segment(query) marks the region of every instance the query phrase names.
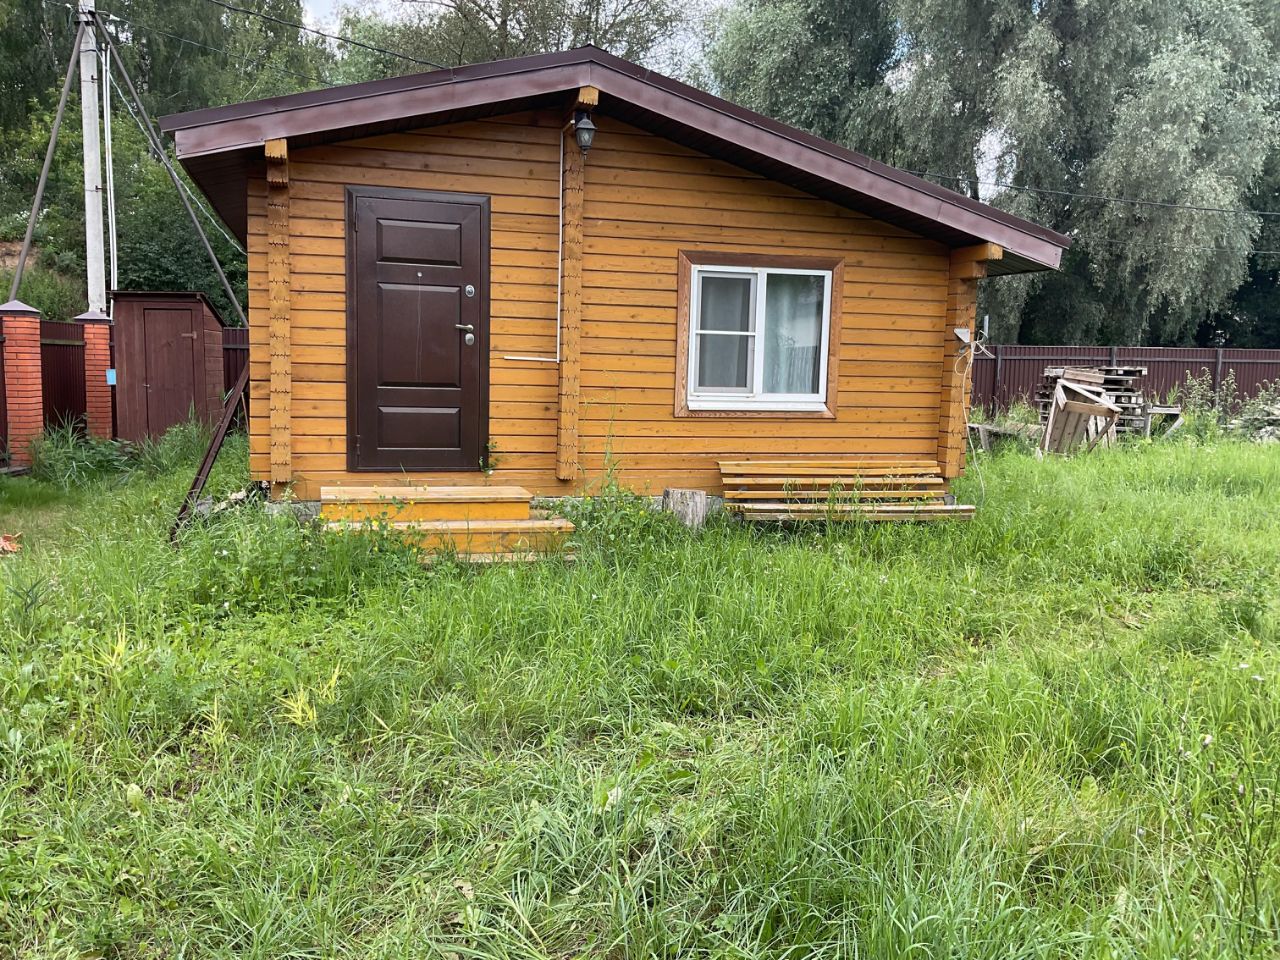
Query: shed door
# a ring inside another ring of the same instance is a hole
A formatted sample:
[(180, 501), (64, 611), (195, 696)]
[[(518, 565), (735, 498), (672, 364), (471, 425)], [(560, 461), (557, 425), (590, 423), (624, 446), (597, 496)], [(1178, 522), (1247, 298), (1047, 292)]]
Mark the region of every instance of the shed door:
[(174, 424), (186, 421), (193, 405), (198, 416), (208, 417), (204, 399), (206, 379), (201, 338), (203, 309), (199, 301), (175, 300), (121, 293), (115, 297), (115, 364), (117, 371), (116, 403), (117, 437), (137, 443), (148, 437), (157, 437)]
[(488, 268), (488, 199), (464, 194), (349, 189), (349, 458), (352, 470), (479, 470), (487, 436)]
[(204, 414), (196, 400), (202, 391), (193, 388), (203, 385), (203, 367), (197, 354), (198, 325), (203, 318), (198, 303), (190, 307), (169, 308), (149, 307), (144, 309), (143, 333), (145, 338), (146, 414), (146, 434), (157, 438), (173, 425), (187, 420), (196, 405), (196, 415)]

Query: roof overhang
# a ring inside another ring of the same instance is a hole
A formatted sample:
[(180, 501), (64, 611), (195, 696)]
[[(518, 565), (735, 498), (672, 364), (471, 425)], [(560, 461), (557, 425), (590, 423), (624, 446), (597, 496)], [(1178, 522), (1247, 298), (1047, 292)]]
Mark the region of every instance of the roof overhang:
[(703, 92), (590, 46), (569, 51), (481, 64), (201, 110), (162, 118), (161, 128), (174, 136), (178, 158), (230, 227), (243, 241), (247, 225), (247, 180), (262, 168), (264, 142), (286, 137), (293, 148), (562, 104), (584, 85), (599, 89), (601, 112), (804, 191), (956, 248), (986, 242), (1003, 247), (1003, 259), (989, 261), (989, 274), (1057, 268), (1071, 238)]

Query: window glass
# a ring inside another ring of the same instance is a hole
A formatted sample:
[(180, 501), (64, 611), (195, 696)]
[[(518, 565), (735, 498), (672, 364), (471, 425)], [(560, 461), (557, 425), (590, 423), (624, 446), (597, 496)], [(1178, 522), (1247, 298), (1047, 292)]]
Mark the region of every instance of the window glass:
[(753, 275), (729, 276), (704, 274), (701, 278), (701, 294), (699, 314), (699, 329), (705, 331), (712, 330), (744, 332), (752, 329), (751, 321), (754, 279)]
[(697, 388), (705, 390), (730, 390), (746, 392), (750, 389), (751, 349), (754, 338), (740, 335), (702, 334), (698, 338)]
[(822, 275), (773, 273), (767, 276), (765, 296), (764, 351), (764, 392), (778, 394), (818, 394), (820, 386), (825, 279)]

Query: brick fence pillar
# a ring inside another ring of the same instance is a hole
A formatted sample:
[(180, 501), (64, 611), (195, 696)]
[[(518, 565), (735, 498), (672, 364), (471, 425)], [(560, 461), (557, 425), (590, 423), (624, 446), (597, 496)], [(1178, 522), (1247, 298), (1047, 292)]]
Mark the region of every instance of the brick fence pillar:
[(83, 325), (84, 351), (84, 373), (87, 431), (92, 438), (111, 439), (113, 434), (112, 391), (107, 379), (107, 372), (110, 366), (111, 323), (108, 316), (98, 311), (91, 310), (74, 318)]
[(7, 444), (10, 466), (26, 466), (31, 464), (30, 445), (43, 431), (43, 403), (40, 331), (41, 313), (30, 306), (15, 300), (0, 306), (0, 330), (3, 334), (4, 381), (7, 419)]

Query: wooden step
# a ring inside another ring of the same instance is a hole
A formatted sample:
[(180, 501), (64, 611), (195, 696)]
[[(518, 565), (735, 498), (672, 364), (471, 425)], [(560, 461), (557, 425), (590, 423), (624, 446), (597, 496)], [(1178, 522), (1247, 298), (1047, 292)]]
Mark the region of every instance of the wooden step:
[(790, 461), (719, 461), (719, 470), (725, 478), (732, 476), (835, 477), (874, 476), (880, 477), (936, 475), (940, 469), (936, 460), (892, 460), (878, 461), (856, 460), (794, 460)]
[(946, 492), (943, 487), (924, 489), (869, 488), (843, 488), (836, 486), (817, 490), (788, 488), (778, 488), (743, 490), (725, 490), (725, 501), (741, 502), (756, 501), (781, 501), (793, 503), (804, 503), (818, 506), (848, 502), (909, 500), (942, 500)]
[(378, 486), (321, 487), (321, 517), (329, 521), (384, 521), (388, 522), (437, 521), (525, 520), (529, 518), (530, 492), (519, 486)]
[[(457, 559), (467, 563), (478, 564), (523, 563), (529, 563), (547, 559), (550, 554), (528, 551), (511, 553), (481, 553), (457, 554)], [(571, 550), (562, 550), (554, 554), (555, 558), (563, 561), (572, 562), (577, 560), (577, 554)], [(429, 565), (446, 557), (442, 552), (432, 554), (424, 554), (421, 559), (423, 563)]]
[(939, 476), (861, 476), (857, 475), (833, 476), (748, 476), (722, 475), (725, 482), (740, 487), (767, 487), (788, 484), (801, 489), (828, 489), (835, 484), (845, 484), (854, 489), (865, 489), (903, 487), (945, 486), (945, 480)]
[[(569, 521), (561, 518), (525, 519), (402, 521), (389, 522), (379, 528), (391, 531), (406, 542), (428, 552), (454, 552), (473, 560), (479, 555), (501, 555), (549, 554), (560, 552), (575, 526)], [(363, 524), (347, 520), (337, 520), (326, 523), (326, 529), (341, 531), (357, 531), (365, 528)]]
[(975, 514), (975, 507), (970, 505), (938, 503), (916, 504), (844, 504), (827, 510), (814, 505), (779, 503), (751, 503), (736, 511), (746, 518), (754, 520), (785, 521), (806, 521), (829, 519), (841, 520), (850, 519), (873, 521), (911, 521), (943, 518), (969, 519)]

